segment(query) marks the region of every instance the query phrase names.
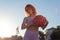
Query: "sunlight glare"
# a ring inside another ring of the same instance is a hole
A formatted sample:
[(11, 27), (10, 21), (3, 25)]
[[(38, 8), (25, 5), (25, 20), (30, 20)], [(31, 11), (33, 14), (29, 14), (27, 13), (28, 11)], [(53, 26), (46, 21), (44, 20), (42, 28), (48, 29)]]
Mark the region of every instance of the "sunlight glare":
[(14, 26), (12, 21), (6, 18), (7, 19), (3, 18), (5, 19), (1, 19), (0, 22), (0, 37), (9, 37), (14, 33), (12, 33), (14, 29), (13, 30), (13, 26)]

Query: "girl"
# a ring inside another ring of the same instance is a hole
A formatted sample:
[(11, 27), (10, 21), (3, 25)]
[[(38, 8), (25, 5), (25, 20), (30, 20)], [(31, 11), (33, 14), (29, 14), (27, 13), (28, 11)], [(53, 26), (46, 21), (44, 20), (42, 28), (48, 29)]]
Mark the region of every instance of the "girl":
[(38, 27), (34, 24), (32, 20), (33, 20), (37, 13), (35, 7), (30, 4), (27, 4), (25, 7), (26, 16), (28, 17), (25, 17), (23, 21), (22, 26), (21, 28), (23, 29), (27, 29), (26, 30), (24, 37), (24, 40), (39, 40), (38, 35)]

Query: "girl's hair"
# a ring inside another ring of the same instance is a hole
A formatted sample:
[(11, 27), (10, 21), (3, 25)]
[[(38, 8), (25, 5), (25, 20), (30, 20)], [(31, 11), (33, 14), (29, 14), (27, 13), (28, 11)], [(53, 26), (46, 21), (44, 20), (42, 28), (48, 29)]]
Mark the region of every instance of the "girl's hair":
[(34, 10), (33, 11), (33, 14), (36, 15), (36, 11), (35, 7), (30, 4), (27, 4), (25, 7), (25, 12), (30, 15), (30, 9)]

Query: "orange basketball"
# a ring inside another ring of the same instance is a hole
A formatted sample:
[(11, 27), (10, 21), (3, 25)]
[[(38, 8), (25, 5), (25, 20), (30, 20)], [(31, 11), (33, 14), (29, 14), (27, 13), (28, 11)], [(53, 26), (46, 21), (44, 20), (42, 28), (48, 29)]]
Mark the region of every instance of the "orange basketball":
[(37, 15), (34, 19), (33, 21), (34, 23), (35, 24), (39, 27), (44, 27), (47, 23), (45, 22), (47, 22), (46, 18), (41, 15)]

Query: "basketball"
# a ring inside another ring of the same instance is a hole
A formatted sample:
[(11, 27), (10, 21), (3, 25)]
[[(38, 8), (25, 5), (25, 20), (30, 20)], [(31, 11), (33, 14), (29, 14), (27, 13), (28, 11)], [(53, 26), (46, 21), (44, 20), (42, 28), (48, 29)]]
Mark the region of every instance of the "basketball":
[(41, 15), (37, 15), (37, 17), (36, 15), (33, 21), (34, 23), (35, 24), (39, 27), (45, 27), (46, 24), (47, 26), (47, 22), (46, 18)]

